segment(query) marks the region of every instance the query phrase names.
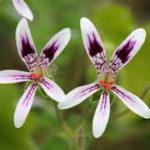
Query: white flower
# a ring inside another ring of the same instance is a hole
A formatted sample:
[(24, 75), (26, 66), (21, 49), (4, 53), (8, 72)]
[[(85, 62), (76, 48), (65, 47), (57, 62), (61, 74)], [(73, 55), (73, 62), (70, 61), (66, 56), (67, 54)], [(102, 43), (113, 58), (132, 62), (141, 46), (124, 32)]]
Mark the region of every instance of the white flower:
[(145, 40), (146, 34), (144, 29), (138, 29), (132, 32), (120, 45), (116, 50), (112, 56), (110, 60), (109, 64), (107, 64), (106, 57), (106, 53), (104, 47), (97, 31), (94, 25), (86, 18), (81, 18), (81, 28), (82, 36), (85, 48), (88, 55), (91, 61), (94, 65), (97, 71), (98, 76), (98, 80), (96, 82), (76, 88), (67, 94), (63, 102), (60, 102), (58, 106), (61, 109), (65, 109), (73, 107), (82, 102), (87, 98), (97, 91), (102, 90), (101, 96), (93, 118), (93, 134), (96, 138), (100, 137), (103, 133), (107, 125), (109, 119), (110, 111), (110, 99), (109, 92), (112, 92), (119, 97), (124, 104), (135, 113), (140, 116), (147, 119), (150, 118), (150, 110), (146, 104), (138, 97), (134, 95), (126, 90), (120, 87), (115, 84), (115, 79), (116, 75), (133, 57), (138, 51), (141, 47)]
[(45, 77), (45, 71), (46, 69), (55, 59), (62, 51), (68, 43), (70, 39), (71, 35), (70, 29), (68, 28), (64, 29), (59, 32), (51, 39), (49, 41), (43, 49), (39, 57), (40, 58), (38, 58), (36, 50), (26, 19), (22, 19), (19, 23), (16, 32), (16, 38), (18, 51), (21, 58), (26, 65), (29, 71), (29, 72), (20, 71), (16, 70), (8, 70), (0, 71), (0, 83), (15, 83), (27, 81), (31, 81), (29, 86), (19, 101), (14, 116), (14, 123), (17, 128), (21, 127), (23, 124), (30, 110), (34, 97), (37, 87), (40, 85), (46, 93), (49, 96), (53, 99), (58, 102), (64, 99), (64, 93), (62, 89), (53, 81)]

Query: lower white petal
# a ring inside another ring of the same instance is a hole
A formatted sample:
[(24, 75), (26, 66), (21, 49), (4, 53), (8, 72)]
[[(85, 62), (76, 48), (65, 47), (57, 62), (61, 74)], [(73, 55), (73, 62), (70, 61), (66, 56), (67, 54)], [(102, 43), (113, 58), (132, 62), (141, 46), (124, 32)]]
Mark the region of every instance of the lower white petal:
[(113, 93), (117, 95), (128, 108), (138, 115), (142, 117), (147, 119), (150, 118), (150, 110), (148, 106), (138, 97), (126, 90), (116, 85), (112, 88)]
[(101, 95), (100, 100), (96, 109), (93, 120), (93, 134), (95, 138), (97, 138), (101, 136), (104, 132), (108, 122), (110, 113), (110, 100), (109, 93), (107, 92), (103, 92)]
[(4, 71), (0, 71), (0, 83), (15, 83), (27, 81), (31, 80), (31, 73), (29, 72), (14, 70), (2, 70)]
[(63, 101), (65, 95), (62, 89), (53, 81), (47, 78), (44, 78), (42, 82), (40, 84), (41, 86), (44, 90), (48, 96), (49, 96), (56, 101), (59, 102)]
[(37, 85), (35, 84), (31, 84), (27, 89), (19, 101), (19, 103), (17, 105), (14, 116), (14, 123), (16, 128), (20, 128), (24, 123), (27, 116), (31, 108), (33, 101), (36, 90), (37, 89)]
[(58, 109), (65, 109), (70, 108), (77, 105), (82, 102), (87, 98), (96, 92), (100, 89), (100, 85), (99, 85), (95, 83), (90, 83), (92, 84), (85, 85), (77, 88), (68, 93), (65, 97), (64, 101), (59, 103), (58, 107), (60, 108)]

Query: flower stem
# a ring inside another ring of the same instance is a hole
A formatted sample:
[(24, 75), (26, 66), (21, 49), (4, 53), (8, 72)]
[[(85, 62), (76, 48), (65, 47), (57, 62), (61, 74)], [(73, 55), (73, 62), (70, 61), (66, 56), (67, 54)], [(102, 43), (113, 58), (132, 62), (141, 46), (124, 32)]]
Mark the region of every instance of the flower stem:
[(80, 126), (78, 130), (77, 140), (78, 146), (78, 150), (84, 150), (84, 131), (82, 126)]

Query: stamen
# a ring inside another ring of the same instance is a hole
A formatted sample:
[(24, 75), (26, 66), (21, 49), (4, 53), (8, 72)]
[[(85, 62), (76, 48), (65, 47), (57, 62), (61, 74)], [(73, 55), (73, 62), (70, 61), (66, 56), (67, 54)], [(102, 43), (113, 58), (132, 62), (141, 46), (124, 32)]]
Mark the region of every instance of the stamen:
[(40, 81), (42, 76), (42, 75), (35, 73), (34, 72), (31, 76), (32, 80), (36, 81)]
[(113, 81), (109, 81), (109, 82), (101, 80), (100, 82), (99, 80), (100, 85), (109, 90), (111, 90), (114, 82)]

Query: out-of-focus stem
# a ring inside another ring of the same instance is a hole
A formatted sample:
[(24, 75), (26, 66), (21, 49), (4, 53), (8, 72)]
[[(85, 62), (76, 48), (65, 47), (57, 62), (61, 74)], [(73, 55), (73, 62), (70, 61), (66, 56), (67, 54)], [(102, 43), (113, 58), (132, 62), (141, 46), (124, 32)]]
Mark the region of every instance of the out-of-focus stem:
[(77, 140), (78, 146), (78, 150), (84, 150), (84, 131), (82, 126), (80, 126), (78, 131)]
[(59, 123), (62, 125), (63, 125), (65, 121), (64, 122), (63, 114), (59, 112), (61, 111), (58, 109), (56, 104), (54, 104), (55, 111), (58, 118)]

